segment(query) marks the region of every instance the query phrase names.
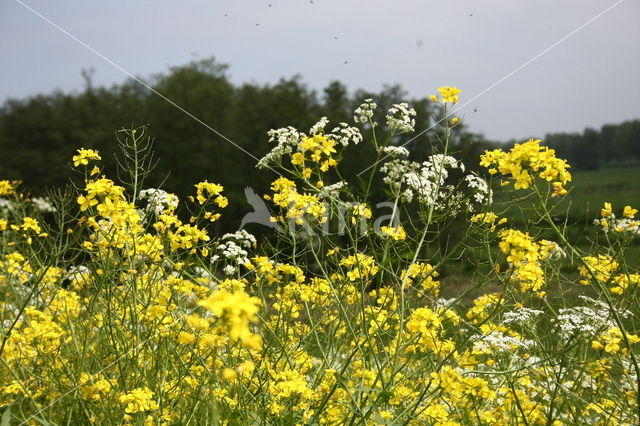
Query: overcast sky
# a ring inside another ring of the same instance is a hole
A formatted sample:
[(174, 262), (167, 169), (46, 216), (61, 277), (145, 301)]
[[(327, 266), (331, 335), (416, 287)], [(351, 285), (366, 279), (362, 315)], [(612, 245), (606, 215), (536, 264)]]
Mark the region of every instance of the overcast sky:
[(80, 90), (83, 86), (80, 69), (95, 67), (94, 84), (107, 85), (124, 81), (127, 75), (29, 10), (26, 4), (130, 73), (144, 77), (199, 58), (215, 56), (218, 61), (229, 64), (232, 82), (270, 82), (299, 73), (310, 87), (320, 89), (336, 78), (352, 89), (379, 90), (384, 83), (399, 83), (414, 97), (428, 96), (440, 85), (454, 85), (462, 89), (460, 113), (473, 130), (494, 139), (523, 138), (558, 131), (575, 131), (640, 117), (640, 1), (636, 0), (356, 0), (244, 0), (124, 1), (56, 0), (0, 0), (0, 101), (60, 89), (65, 91)]

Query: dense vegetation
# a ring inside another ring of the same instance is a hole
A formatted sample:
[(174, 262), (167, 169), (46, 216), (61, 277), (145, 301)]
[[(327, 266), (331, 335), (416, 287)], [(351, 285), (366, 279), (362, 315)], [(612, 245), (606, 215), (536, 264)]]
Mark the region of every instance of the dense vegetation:
[[(210, 181), (188, 182), (182, 198), (157, 188), (149, 188), (144, 179), (153, 161), (141, 128), (120, 132), (119, 168), (111, 176), (96, 149), (78, 149), (70, 159), (77, 176), (77, 188), (52, 192), (51, 200), (32, 198), (18, 183), (0, 179), (0, 421), (5, 424), (196, 425), (298, 424), (463, 425), (631, 425), (640, 422), (640, 311), (640, 269), (627, 261), (629, 249), (640, 234), (637, 200), (605, 200), (590, 223), (588, 244), (577, 244), (564, 212), (575, 181), (568, 163), (536, 139), (502, 149), (489, 149), (471, 160), (483, 173), (468, 168), (452, 151), (465, 152), (458, 142), (459, 117), (448, 117), (430, 137), (430, 151), (415, 162), (400, 144), (414, 136), (417, 112), (404, 102), (381, 109), (369, 98), (355, 109), (352, 123), (335, 127), (322, 118), (308, 130), (286, 127), (269, 132), (270, 149), (259, 162), (260, 170), (274, 172), (264, 197), (276, 227), (268, 238), (258, 241), (245, 230), (214, 237), (211, 228), (230, 207), (223, 186)], [(459, 89), (445, 86), (432, 99), (445, 114), (458, 100)], [(360, 178), (350, 173), (353, 162), (371, 151), (377, 159)], [(443, 272), (470, 266), (464, 287)], [(502, 214), (516, 204), (525, 213), (517, 222)]]

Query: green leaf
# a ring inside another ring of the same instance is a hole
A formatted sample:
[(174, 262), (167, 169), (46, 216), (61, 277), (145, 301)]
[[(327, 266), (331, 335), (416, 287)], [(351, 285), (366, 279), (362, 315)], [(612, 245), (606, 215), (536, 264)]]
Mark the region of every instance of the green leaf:
[(3, 413), (1, 418), (0, 419), (0, 426), (8, 426), (10, 425), (11, 415), (11, 406), (8, 406)]

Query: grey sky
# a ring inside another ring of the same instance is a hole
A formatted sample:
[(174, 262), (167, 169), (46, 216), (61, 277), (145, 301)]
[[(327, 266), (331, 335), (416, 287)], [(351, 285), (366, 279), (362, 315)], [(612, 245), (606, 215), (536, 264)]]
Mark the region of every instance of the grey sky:
[[(330, 80), (339, 79), (351, 89), (379, 90), (383, 83), (399, 83), (414, 97), (428, 96), (440, 85), (454, 85), (462, 89), (461, 104), (475, 96), (613, 4), (618, 0), (401, 0), (391, 1), (365, 0), (165, 1), (21, 0), (131, 73), (145, 77), (199, 57), (215, 56), (218, 61), (229, 64), (232, 82), (270, 82), (299, 73), (310, 87), (321, 90)], [(640, 1), (624, 0), (602, 16), (459, 111), (473, 130), (495, 139), (524, 138), (555, 131), (575, 131), (640, 117)], [(13, 0), (0, 0), (0, 100), (59, 89), (67, 91), (82, 88), (81, 68), (95, 67), (95, 84), (109, 84), (123, 81), (127, 76)]]

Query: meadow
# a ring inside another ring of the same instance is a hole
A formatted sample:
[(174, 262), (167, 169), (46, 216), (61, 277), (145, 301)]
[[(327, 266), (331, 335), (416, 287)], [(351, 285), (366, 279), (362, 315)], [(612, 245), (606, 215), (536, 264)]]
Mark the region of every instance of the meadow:
[[(307, 131), (288, 127), (273, 130), (267, 135), (273, 147), (257, 165), (278, 173), (265, 197), (276, 228), (262, 241), (244, 230), (215, 237), (212, 230), (229, 203), (222, 186), (210, 181), (195, 182), (185, 198), (144, 185), (154, 161), (141, 128), (122, 131), (117, 175), (106, 176), (98, 150), (79, 148), (68, 156), (78, 175), (75, 186), (50, 191), (48, 198), (35, 198), (18, 182), (0, 181), (0, 413), (0, 424), (201, 425), (292, 424), (469, 425), (635, 425), (640, 421), (639, 295), (640, 271), (636, 253), (640, 230), (637, 169), (621, 167), (573, 174), (569, 164), (539, 140), (523, 141), (510, 148), (485, 151), (477, 160), (483, 171), (477, 174), (450, 153), (451, 131), (462, 122), (450, 112), (462, 91), (446, 85), (430, 98), (444, 107), (441, 136), (432, 140), (432, 154), (413, 162), (402, 144), (415, 130), (415, 110), (404, 102), (387, 109), (384, 124), (372, 120), (378, 105), (370, 98), (354, 111), (352, 123), (331, 124), (323, 117)], [(352, 182), (343, 179), (342, 159), (356, 156), (364, 144), (376, 150), (376, 161)], [(371, 202), (382, 193), (386, 203)]]
[(604, 202), (610, 202), (617, 205), (624, 204), (630, 201), (640, 200), (640, 164), (624, 165), (612, 167), (607, 167), (591, 171), (581, 171), (574, 173), (574, 188), (569, 198), (572, 200), (578, 210), (585, 210), (591, 212), (598, 212)]

